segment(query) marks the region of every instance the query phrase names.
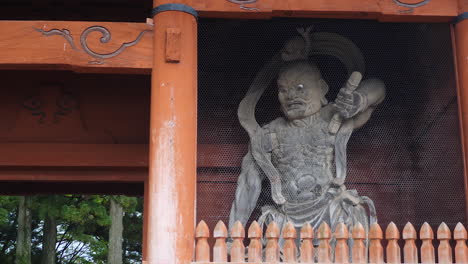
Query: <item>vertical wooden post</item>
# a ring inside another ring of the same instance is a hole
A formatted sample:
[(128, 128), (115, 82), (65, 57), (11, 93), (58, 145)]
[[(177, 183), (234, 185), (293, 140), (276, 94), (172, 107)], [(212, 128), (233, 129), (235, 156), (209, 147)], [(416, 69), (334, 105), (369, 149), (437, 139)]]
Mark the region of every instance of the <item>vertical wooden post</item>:
[(278, 263), (280, 260), (280, 250), (278, 242), (280, 235), (279, 227), (276, 223), (272, 221), (268, 226), (266, 231), (265, 236), (267, 239), (267, 243), (265, 251), (265, 257), (267, 262), (274, 263)]
[(262, 244), (261, 240), (262, 236), (262, 230), (259, 225), (256, 221), (253, 221), (251, 225), (248, 230), (248, 236), (250, 239), (250, 243), (248, 249), (248, 261), (251, 262), (262, 262)]
[(210, 248), (208, 243), (208, 239), (210, 235), (209, 229), (206, 223), (205, 223), (202, 219), (196, 228), (195, 235), (197, 242), (196, 241), (195, 254), (195, 260), (198, 262), (209, 262), (210, 260)]
[(314, 263), (314, 249), (313, 242), (314, 234), (314, 230), (310, 224), (309, 223), (305, 223), (301, 229), (300, 233), (300, 237), (302, 241), (300, 251), (300, 263), (310, 263), (308, 264)]
[(228, 232), (226, 227), (224, 223), (222, 221), (218, 221), (218, 222), (214, 230), (213, 236), (216, 240), (215, 244), (213, 248), (213, 261), (216, 262), (227, 262), (227, 247), (226, 240), (228, 236)]
[(398, 241), (400, 238), (400, 234), (398, 229), (396, 225), (392, 222), (390, 222), (386, 229), (386, 234), (385, 236), (388, 242), (387, 245), (386, 251), (387, 259), (387, 263), (392, 264), (397, 264), (401, 263), (401, 249), (398, 243)]
[(446, 264), (453, 263), (452, 253), (452, 249), (450, 244), (451, 234), (449, 227), (443, 222), (442, 222), (437, 231), (437, 237), (440, 242), (438, 249), (438, 263), (442, 264)]
[(466, 239), (468, 238), (466, 229), (465, 228), (461, 223), (458, 223), (455, 228), (454, 233), (454, 240), (456, 241), (455, 252), (455, 257), (456, 263), (468, 263), (468, 249), (466, 243)]
[(317, 237), (319, 241), (319, 245), (317, 249), (317, 255), (318, 263), (331, 263), (331, 248), (330, 246), (331, 232), (330, 228), (326, 222), (321, 222), (323, 223), (318, 227)]
[(231, 262), (237, 262), (241, 263), (245, 262), (245, 247), (243, 241), (245, 237), (245, 230), (240, 221), (236, 221), (232, 227), (230, 231), (231, 231), (231, 237), (233, 241), (232, 242), (230, 254), (231, 256)]
[(335, 229), (334, 235), (336, 239), (335, 252), (335, 262), (333, 263), (338, 263), (342, 264), (349, 263), (349, 250), (348, 243), (349, 233), (347, 228), (345, 224), (343, 223), (338, 223), (338, 224)]
[(196, 185), (197, 82), (197, 20), (192, 8), (184, 4), (192, 1), (178, 0), (153, 0), (154, 23), (158, 26), (154, 26), (153, 62), (151, 96), (150, 144), (149, 161), (149, 174), (146, 199), (148, 204), (147, 209), (146, 241), (144, 260), (149, 264), (168, 264), (189, 263), (193, 260), (194, 246)]
[(427, 222), (425, 222), (422, 226), (420, 232), (420, 238), (422, 241), (421, 250), (420, 248), (421, 259), (421, 263), (435, 263), (435, 250), (432, 241), (434, 238), (433, 230)]
[(369, 235), (370, 242), (369, 245), (369, 263), (381, 264), (384, 263), (384, 258), (383, 247), (381, 243), (381, 242), (383, 238), (383, 232), (379, 224), (377, 223), (373, 223), (370, 228)]
[[(459, 15), (456, 19), (452, 37), (452, 41), (454, 42), (453, 51), (455, 58), (455, 66), (457, 85), (458, 101), (460, 125), (460, 130), (463, 156), (464, 172), (465, 194), (468, 194), (468, 142), (468, 59), (467, 61), (468, 55), (468, 2), (465, 0), (458, 0), (459, 6)], [(468, 205), (468, 195), (465, 195), (467, 202), (467, 207)], [(468, 216), (468, 208), (465, 210)]]
[(297, 237), (297, 232), (295, 226), (291, 223), (293, 222), (288, 222), (284, 227), (282, 233), (282, 234), (284, 241), (283, 250), (284, 258), (284, 262), (289, 263), (296, 263), (297, 261), (297, 249), (295, 241)]
[(364, 241), (366, 238), (366, 232), (362, 224), (358, 222), (353, 228), (352, 231), (352, 237), (354, 241), (352, 248), (352, 263), (360, 263), (362, 264), (367, 263), (367, 252), (366, 247), (364, 243)]
[(405, 226), (402, 233), (402, 236), (405, 241), (405, 244), (403, 249), (404, 255), (404, 263), (418, 263), (418, 251), (415, 242), (417, 238), (417, 234), (415, 229), (413, 225), (409, 222), (405, 225)]
[(144, 201), (143, 208), (143, 228), (142, 241), (143, 239), (142, 248), (142, 261), (146, 261), (148, 246), (147, 240), (148, 236), (148, 224), (149, 204), (149, 193), (148, 189), (149, 185), (148, 184), (148, 180), (145, 180), (144, 185), (144, 198), (143, 203)]

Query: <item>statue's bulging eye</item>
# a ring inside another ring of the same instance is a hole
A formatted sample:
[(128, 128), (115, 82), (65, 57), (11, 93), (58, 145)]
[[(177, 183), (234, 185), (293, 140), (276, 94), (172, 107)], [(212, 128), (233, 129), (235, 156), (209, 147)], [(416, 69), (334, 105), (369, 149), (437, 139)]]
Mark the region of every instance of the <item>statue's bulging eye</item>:
[(303, 90), (304, 86), (303, 84), (298, 84), (297, 87), (298, 90)]

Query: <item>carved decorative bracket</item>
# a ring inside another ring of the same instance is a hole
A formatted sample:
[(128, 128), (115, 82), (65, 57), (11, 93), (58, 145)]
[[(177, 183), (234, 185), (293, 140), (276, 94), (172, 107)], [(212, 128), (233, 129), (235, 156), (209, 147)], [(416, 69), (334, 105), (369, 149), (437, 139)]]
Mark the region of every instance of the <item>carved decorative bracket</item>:
[(414, 10), (414, 8), (420, 7), (425, 5), (429, 3), (431, 0), (425, 0), (415, 3), (405, 3), (400, 0), (393, 0), (394, 3), (398, 5), (403, 7), (407, 7), (409, 9), (400, 11), (400, 13), (412, 13)]
[(261, 11), (257, 8), (253, 7), (246, 7), (243, 5), (248, 4), (256, 3), (259, 0), (226, 0), (229, 2), (240, 5), (240, 9), (246, 10), (257, 11)]
[(102, 26), (91, 26), (86, 29), (81, 33), (80, 38), (80, 42), (81, 50), (75, 45), (73, 37), (71, 33), (68, 29), (52, 29), (48, 31), (33, 27), (33, 29), (41, 33), (45, 36), (59, 35), (63, 37), (67, 40), (71, 46), (73, 50), (79, 51), (83, 51), (97, 60), (88, 62), (91, 64), (103, 64), (105, 59), (108, 59), (117, 56), (121, 53), (127, 48), (136, 45), (141, 39), (145, 33), (151, 30), (144, 30), (140, 32), (136, 39), (130, 42), (126, 42), (121, 45), (118, 49), (112, 52), (108, 53), (100, 53), (96, 52), (89, 48), (87, 41), (89, 34), (93, 32), (99, 32), (103, 36), (99, 39), (101, 43), (108, 43), (111, 39), (111, 32), (106, 28)]

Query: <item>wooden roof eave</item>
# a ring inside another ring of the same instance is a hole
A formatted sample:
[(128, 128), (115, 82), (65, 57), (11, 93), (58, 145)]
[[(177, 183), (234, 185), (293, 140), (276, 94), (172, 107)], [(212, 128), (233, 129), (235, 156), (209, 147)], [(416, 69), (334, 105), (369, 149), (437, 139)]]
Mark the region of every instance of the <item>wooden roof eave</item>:
[[(0, 69), (48, 69), (71, 70), (78, 72), (113, 73), (150, 74), (152, 67), (153, 24), (150, 18), (147, 23), (101, 22), (53, 21), (0, 21)], [(191, 0), (192, 5), (199, 13), (200, 17), (230, 18), (245, 19), (266, 19), (276, 17), (371, 19), (388, 22), (451, 22), (458, 14), (458, 0), (431, 0), (425, 5), (409, 10), (405, 7), (399, 6), (392, 0), (260, 0), (254, 3), (243, 6), (224, 0)], [(88, 48), (84, 47), (82, 37), (90, 27), (98, 27), (109, 32), (111, 37), (107, 43), (99, 42), (103, 31), (93, 30), (84, 41)], [(135, 42), (120, 53), (115, 54), (123, 44)], [(98, 54), (104, 54), (105, 58), (101, 58)]]

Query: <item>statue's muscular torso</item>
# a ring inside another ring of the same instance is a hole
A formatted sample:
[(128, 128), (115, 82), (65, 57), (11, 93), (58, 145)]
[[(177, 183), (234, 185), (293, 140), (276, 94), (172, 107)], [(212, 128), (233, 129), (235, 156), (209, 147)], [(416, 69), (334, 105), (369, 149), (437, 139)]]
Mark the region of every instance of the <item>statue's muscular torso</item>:
[(327, 189), (334, 177), (335, 169), (333, 164), (334, 152), (335, 136), (329, 133), (328, 128), (331, 115), (331, 107), (328, 106), (323, 108), (317, 113), (304, 119), (290, 122), (283, 118), (279, 118), (264, 126), (265, 136), (265, 149), (270, 153), (272, 163), (277, 169), (281, 178), (282, 194), (288, 202), (298, 202), (315, 199), (321, 196)]

